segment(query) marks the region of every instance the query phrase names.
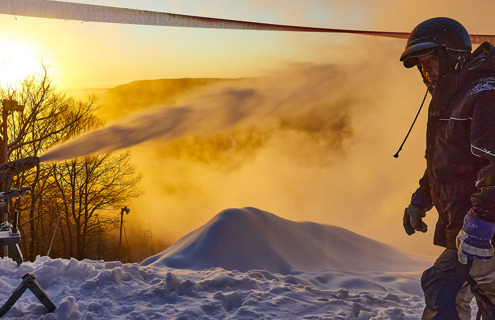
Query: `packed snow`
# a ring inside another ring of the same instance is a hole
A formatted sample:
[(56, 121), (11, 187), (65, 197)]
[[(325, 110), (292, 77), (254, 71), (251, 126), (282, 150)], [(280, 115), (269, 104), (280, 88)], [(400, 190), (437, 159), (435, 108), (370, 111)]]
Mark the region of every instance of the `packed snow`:
[(338, 227), (308, 222), (293, 222), (255, 208), (226, 209), (203, 226), (187, 235), (163, 252), (144, 261), (142, 265), (164, 266), (173, 268), (199, 270), (219, 267), (229, 270), (238, 270), (244, 272), (258, 269), (276, 273), (287, 274), (297, 272), (307, 272), (331, 269), (342, 269), (356, 271), (411, 271), (420, 270), (425, 264), (419, 257), (409, 256), (396, 249)]
[(3, 304), (20, 282), (23, 275), (29, 272), (35, 274), (37, 280), (58, 308), (50, 314), (28, 289), (3, 319), (254, 319), (322, 319), (395, 320), (420, 319), (424, 303), (420, 282), (422, 271), (432, 263), (434, 258), (409, 255), (397, 249), (338, 227), (307, 222), (293, 222), (254, 208), (224, 210), (203, 226), (185, 236), (163, 252), (147, 259), (140, 264), (125, 264), (113, 262), (38, 257), (34, 262), (24, 262), (18, 267), (14, 261), (6, 258), (0, 260), (0, 299)]

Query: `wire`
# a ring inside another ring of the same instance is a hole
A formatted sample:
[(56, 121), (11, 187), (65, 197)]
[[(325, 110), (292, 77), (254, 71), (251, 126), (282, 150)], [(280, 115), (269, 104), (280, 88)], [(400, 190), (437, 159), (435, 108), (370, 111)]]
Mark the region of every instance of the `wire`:
[(403, 141), (398, 150), (394, 156), (394, 158), (398, 158), (399, 157), (399, 153), (402, 149), (402, 148), (406, 141), (417, 119), (423, 106), (429, 91), (427, 90), (424, 97), (419, 109), (409, 130), (406, 136)]

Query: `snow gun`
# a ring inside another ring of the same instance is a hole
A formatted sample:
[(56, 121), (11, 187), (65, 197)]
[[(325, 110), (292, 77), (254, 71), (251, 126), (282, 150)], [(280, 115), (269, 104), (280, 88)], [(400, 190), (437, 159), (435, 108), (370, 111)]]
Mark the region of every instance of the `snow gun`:
[(19, 245), (21, 237), (18, 227), (19, 212), (16, 209), (15, 214), (14, 222), (12, 225), (8, 220), (9, 204), (10, 200), (29, 194), (31, 190), (31, 187), (22, 187), (20, 190), (15, 188), (10, 189), (10, 183), (12, 178), (17, 175), (38, 165), (40, 161), (38, 157), (29, 157), (12, 161), (0, 165), (0, 180), (2, 183), (4, 192), (0, 192), (0, 210), (4, 212), (3, 216), (4, 220), (0, 225), (0, 246), (5, 246), (4, 254), (5, 258), (10, 251), (13, 259), (19, 266), (23, 261), (23, 257)]
[(15, 176), (38, 165), (40, 162), (39, 157), (28, 157), (20, 159), (5, 163), (0, 165), (0, 180), (4, 181), (8, 179), (9, 180), (14, 176)]
[[(9, 203), (11, 199), (18, 198), (30, 193), (32, 187), (23, 187), (19, 190), (14, 188), (10, 189), (10, 183), (13, 177), (38, 165), (40, 161), (38, 157), (28, 157), (5, 163), (0, 165), (0, 180), (3, 185), (4, 192), (0, 192), (0, 208), (4, 213), (5, 220), (7, 220), (9, 209)], [(29, 289), (40, 301), (49, 312), (52, 312), (57, 308), (37, 281), (35, 275), (31, 273), (27, 273), (22, 277), (22, 281), (12, 293), (8, 300), (0, 308), (0, 318), (7, 313), (26, 290)], [(18, 244), (21, 238), (18, 226), (19, 213), (16, 209), (14, 223), (13, 225), (6, 221), (0, 224), (0, 245), (9, 247), (4, 252), (4, 258), (10, 253), (19, 266), (23, 261), (23, 257)]]

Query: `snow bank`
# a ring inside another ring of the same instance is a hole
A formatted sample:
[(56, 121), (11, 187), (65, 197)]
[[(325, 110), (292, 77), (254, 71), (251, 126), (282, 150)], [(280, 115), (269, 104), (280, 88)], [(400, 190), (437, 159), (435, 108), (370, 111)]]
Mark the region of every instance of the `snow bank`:
[[(25, 262), (19, 267), (10, 259), (0, 259), (0, 302), (4, 303), (21, 280), (22, 275), (28, 272), (34, 273), (38, 281), (58, 308), (52, 313), (47, 313), (43, 306), (28, 289), (14, 306), (2, 319), (21, 319), (25, 320), (112, 319), (145, 320), (156, 319), (206, 320), (227, 319), (259, 320), (298, 319), (367, 320), (420, 320), (424, 304), (419, 279), (422, 272), (356, 272), (343, 270), (282, 275), (260, 270), (244, 272), (230, 271), (219, 268), (196, 271), (102, 261), (54, 259), (39, 257), (33, 262)], [(366, 264), (366, 260), (361, 260), (359, 264)]]
[(19, 266), (9, 258), (0, 259), (0, 303), (5, 303), (25, 273), (32, 272), (58, 309), (49, 314), (30, 291), (26, 291), (13, 307), (2, 319), (43, 319), (47, 320), (78, 319), (127, 319), (132, 320), (167, 319), (194, 319), (209, 320), (224, 319), (267, 320), (274, 319), (391, 320), (420, 320), (424, 304), (419, 280), (424, 266), (432, 262), (408, 256), (398, 250), (340, 228), (304, 222), (292, 222), (254, 208), (224, 210), (202, 227), (187, 235), (161, 254), (146, 259), (141, 265), (112, 262), (38, 257), (35, 262), (24, 262)]
[(189, 233), (163, 252), (144, 260), (141, 265), (163, 266), (181, 269), (199, 270), (219, 267), (229, 270), (247, 271), (252, 270), (265, 270), (273, 273), (288, 274), (295, 272), (306, 272), (339, 269), (358, 271), (406, 271), (419, 270), (431, 263), (431, 258), (408, 255), (392, 247), (359, 235), (339, 227), (308, 222), (296, 222), (287, 220), (270, 213), (254, 208), (224, 210), (203, 226)]

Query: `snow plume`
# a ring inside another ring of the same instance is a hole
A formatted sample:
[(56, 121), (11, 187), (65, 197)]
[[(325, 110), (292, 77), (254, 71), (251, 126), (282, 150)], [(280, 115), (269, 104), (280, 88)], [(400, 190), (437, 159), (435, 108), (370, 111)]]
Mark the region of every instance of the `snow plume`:
[[(292, 65), (289, 70), (280, 71), (268, 78), (260, 78), (214, 81), (185, 86), (186, 81), (170, 82), (170, 88), (157, 87), (146, 91), (131, 84), (110, 90), (102, 99), (102, 112), (115, 122), (97, 131), (125, 146), (136, 140), (147, 141), (131, 148), (133, 158), (144, 178), (145, 194), (127, 205), (132, 210), (127, 221), (136, 228), (135, 235), (143, 239), (138, 230), (152, 230), (154, 244), (159, 238), (171, 243), (210, 220), (212, 213), (234, 207), (255, 207), (282, 215), (286, 219), (311, 221), (339, 226), (381, 241), (409, 248), (413, 252), (423, 253), (432, 252), (431, 233), (407, 237), (402, 228), (402, 213), (424, 170), (424, 152), (425, 112), (419, 120), (398, 160), (393, 157), (416, 112), (425, 90), (416, 70), (405, 70), (397, 58), (389, 60), (387, 51), (400, 52), (404, 45), (390, 40), (378, 45), (360, 42), (360, 51), (341, 47), (339, 51), (347, 53), (346, 59), (330, 64)], [(77, 140), (105, 151), (114, 149), (102, 144), (104, 138), (88, 138), (90, 134)], [(66, 156), (75, 157), (78, 147), (68, 142), (60, 147), (67, 150)], [(434, 227), (435, 212), (427, 216), (429, 226)], [(61, 158), (48, 152), (41, 160)], [(325, 50), (330, 56), (336, 51)]]
[[(296, 71), (262, 79), (246, 79), (216, 86), (210, 86), (181, 102), (182, 106), (155, 106), (120, 119), (107, 126), (86, 134), (50, 150), (39, 158), (44, 162), (55, 162), (88, 155), (109, 152), (136, 145), (149, 140), (160, 138), (161, 142), (191, 134), (212, 135), (233, 127), (245, 129), (276, 117), (285, 119), (285, 125), (290, 126), (292, 120), (301, 117), (308, 117), (308, 112), (317, 112), (326, 119), (339, 131), (345, 126), (345, 116), (338, 115), (348, 111), (345, 106), (337, 103), (345, 97), (335, 93), (328, 94), (328, 88), (334, 87), (341, 81), (334, 67), (328, 65), (324, 66), (299, 66)], [(323, 119), (308, 119), (305, 121), (317, 121)]]
[[(424, 87), (416, 70), (405, 70), (397, 59), (384, 59), (384, 50), (402, 51), (402, 43), (385, 42), (379, 46), (360, 43), (368, 58), (364, 60), (356, 50), (347, 50), (349, 60), (333, 65), (308, 64), (295, 66), (268, 79), (244, 79), (233, 81), (222, 81), (183, 88), (183, 83), (161, 94), (161, 88), (133, 90), (131, 95), (123, 95), (124, 88), (111, 93), (125, 98), (104, 97), (102, 112), (112, 111), (131, 112), (143, 95), (151, 104), (184, 105), (205, 108), (210, 105), (224, 104), (246, 116), (227, 129), (207, 132), (193, 131), (171, 140), (156, 139), (132, 148), (133, 158), (144, 177), (145, 194), (133, 202), (130, 218), (153, 231), (153, 241), (161, 237), (174, 241), (210, 220), (212, 213), (233, 207), (254, 207), (280, 214), (285, 218), (297, 221), (303, 220), (336, 225), (381, 241), (410, 248), (412, 252), (424, 253), (436, 250), (431, 243), (431, 233), (407, 237), (401, 223), (403, 211), (424, 170), (424, 152), (425, 112), (421, 116), (398, 160), (393, 156), (409, 127), (424, 94)], [(431, 212), (426, 223), (433, 227), (436, 214)], [(226, 94), (226, 92), (251, 92), (249, 96)], [(179, 88), (182, 95), (168, 94)], [(153, 102), (148, 97), (152, 95), (157, 96)], [(166, 101), (158, 96), (172, 97)]]

